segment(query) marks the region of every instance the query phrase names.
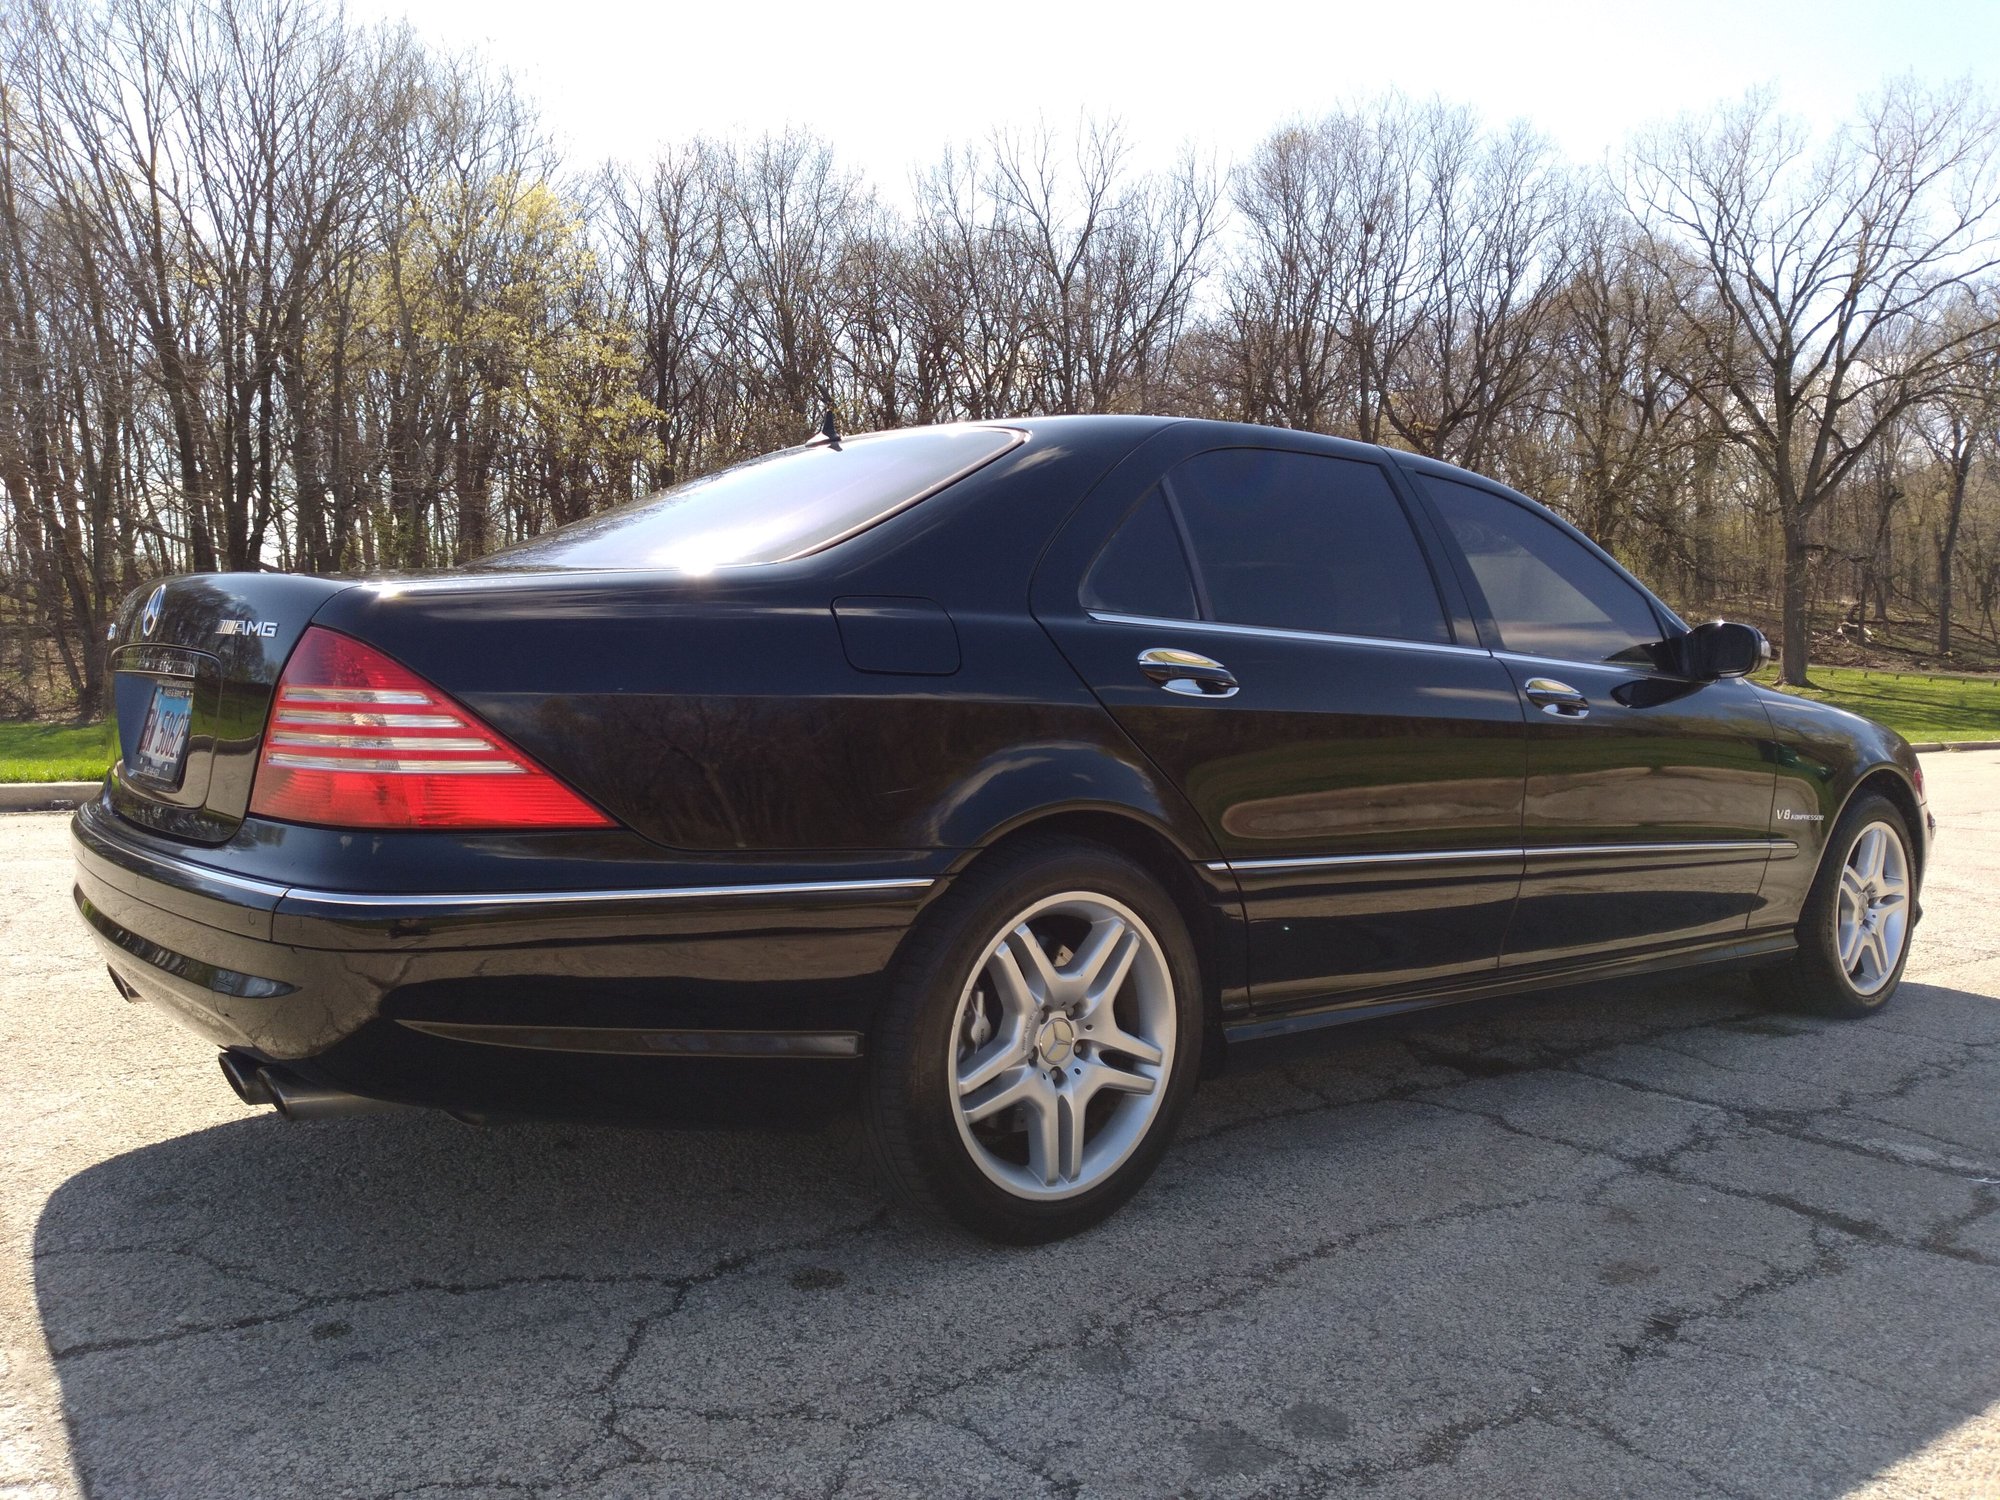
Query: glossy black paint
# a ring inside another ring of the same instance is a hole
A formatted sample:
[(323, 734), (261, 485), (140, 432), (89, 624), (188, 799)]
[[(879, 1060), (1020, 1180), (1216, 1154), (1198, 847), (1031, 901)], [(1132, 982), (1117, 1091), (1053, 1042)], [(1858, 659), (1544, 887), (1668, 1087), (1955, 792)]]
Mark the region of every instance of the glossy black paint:
[[(1132, 740), (1190, 800), (1218, 857), (1236, 868), (1247, 920), (1251, 986), (1260, 1007), (1495, 967), (1521, 875), (1518, 860), (1360, 868), (1345, 866), (1254, 870), (1244, 866), (1283, 859), (1462, 851), (1518, 842), (1526, 736), (1521, 710), (1504, 668), (1488, 653), (1234, 629), (1197, 621), (1140, 621), (1095, 616), (1080, 604), (1075, 583), (1140, 495), (1177, 462), (1217, 445), (1215, 432), (1190, 423), (1162, 434), (1100, 486), (1053, 546), (1037, 580), (1034, 610), (1069, 660)], [(1227, 665), (1241, 686), (1235, 697), (1214, 700), (1165, 693), (1139, 669), (1136, 657), (1152, 646), (1192, 650)], [(1260, 445), (1349, 457), (1368, 451), (1309, 435), (1260, 433)], [(1472, 633), (1462, 596), (1445, 582), (1455, 631)]]
[[(1923, 838), (1908, 747), (1886, 729), (1736, 680), (1698, 681), (1675, 652), (1686, 628), (1658, 605), (1666, 664), (1559, 663), (1590, 704), (1586, 723), (1551, 720), (1524, 693), (1541, 664), (1500, 654), (1414, 474), (1457, 471), (1327, 437), (1147, 417), (1024, 420), (1025, 442), (953, 486), (830, 550), (792, 562), (713, 573), (484, 571), (372, 582), (233, 575), (171, 582), (148, 636), (144, 590), (120, 614), (112, 663), (127, 745), (155, 680), (181, 672), (197, 685), (194, 749), (180, 788), (145, 787), (118, 770), (75, 822), (78, 910), (122, 981), (219, 1044), (350, 1091), (464, 1109), (757, 1118), (832, 1107), (854, 1086), (882, 985), (911, 926), (984, 851), (1025, 829), (1057, 827), (1119, 845), (1151, 868), (1179, 903), (1198, 942), (1217, 1028), (1266, 1032), (1565, 979), (1783, 952), (1833, 818), (1864, 780), (1903, 798)], [(1093, 614), (1079, 602), (1082, 577), (1136, 500), (1181, 459), (1249, 444), (1378, 465), (1406, 512), (1435, 577), (1451, 640), (1436, 646)], [(359, 637), (444, 689), (618, 820), (606, 831), (454, 835), (339, 831), (245, 817), (268, 699), (286, 657), (309, 622)], [(1225, 664), (1241, 690), (1226, 700), (1173, 695), (1138, 667), (1148, 647), (1191, 649)], [(812, 1058), (762, 1056), (742, 1038), (799, 1036)], [(272, 631), (217, 636), (223, 619)]]

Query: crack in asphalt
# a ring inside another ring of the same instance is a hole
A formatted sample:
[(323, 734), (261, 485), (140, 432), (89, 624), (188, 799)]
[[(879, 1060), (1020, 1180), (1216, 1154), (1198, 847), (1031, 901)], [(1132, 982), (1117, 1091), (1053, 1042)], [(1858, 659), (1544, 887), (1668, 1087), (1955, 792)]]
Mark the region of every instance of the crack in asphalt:
[(1550, 1419), (1555, 1425), (1588, 1432), (1642, 1462), (1676, 1471), (1702, 1485), (1701, 1494), (1720, 1497), (1724, 1500), (1767, 1500), (1766, 1496), (1734, 1488), (1710, 1469), (1647, 1452), (1609, 1422), (1580, 1408), (1572, 1408)]
[[(1764, 1205), (1806, 1220), (1815, 1252), (1799, 1267), (1766, 1262), (1766, 1274), (1712, 1301), (1654, 1308), (1617, 1349), (1622, 1366), (1665, 1357), (1677, 1346), (1726, 1353), (1688, 1330), (1730, 1321), (1767, 1296), (1840, 1273), (1847, 1263), (1841, 1252), (1857, 1242), (1992, 1267), (1994, 1258), (1949, 1242), (2000, 1209), (2000, 1194), (1979, 1186), (1972, 1208), (1944, 1217), (1919, 1241), (1783, 1193), (1736, 1188), (1688, 1173), (1676, 1160), (1754, 1131), (1961, 1181), (1980, 1166), (1941, 1165), (1813, 1128), (1813, 1118), (1903, 1098), (1924, 1084), (1955, 1079), (1996, 1043), (1923, 1042), (1958, 1049), (1958, 1058), (1917, 1060), (1900, 1082), (1878, 1089), (1840, 1089), (1810, 1107), (1778, 1108), (1723, 1101), (1597, 1071), (1586, 1064), (1621, 1049), (1645, 1047), (1727, 1073), (1739, 1068), (1669, 1042), (1705, 1031), (1739, 1034), (1770, 1022), (1758, 1009), (1559, 1047), (1540, 1043), (1527, 1061), (1432, 1038), (1402, 1040), (1409, 1067), (1434, 1076), (1385, 1080), (1381, 1088), (1332, 1094), (1296, 1065), (1281, 1074), (1312, 1101), (1229, 1120), (1183, 1137), (1192, 1146), (1306, 1116), (1406, 1102), (1484, 1121), (1511, 1134), (1606, 1163), (1614, 1169), (1583, 1193), (1533, 1193), (1345, 1230), (1238, 1272), (1193, 1299), (1180, 1286), (1138, 1300), (1123, 1317), (1093, 1317), (1081, 1337), (1120, 1341), (1228, 1311), (1281, 1286), (1300, 1269), (1383, 1238), (1553, 1202), (1597, 1201), (1611, 1184), (1635, 1173)], [(637, 1414), (665, 1413), (701, 1422), (794, 1420), (830, 1426), (842, 1433), (844, 1451), (821, 1493), (829, 1500), (844, 1493), (875, 1432), (898, 1421), (926, 1421), (962, 1433), (1068, 1500), (1084, 1485), (1015, 1448), (954, 1407), (956, 1398), (1009, 1379), (1077, 1344), (1078, 1333), (1029, 1342), (1013, 1354), (938, 1382), (909, 1386), (888, 1409), (860, 1418), (813, 1403), (696, 1407), (626, 1399), (620, 1389), (654, 1333), (684, 1312), (694, 1291), (754, 1272), (772, 1261), (881, 1230), (889, 1209), (863, 1223), (761, 1249), (728, 1254), (692, 1272), (536, 1273), (465, 1282), (414, 1278), (395, 1285), (315, 1296), (199, 1248), (199, 1242), (52, 1250), (37, 1259), (158, 1253), (187, 1256), (230, 1278), (300, 1299), (282, 1310), (131, 1337), (80, 1341), (51, 1352), (58, 1362), (249, 1330), (337, 1308), (423, 1294), (471, 1296), (537, 1286), (652, 1287), (667, 1295), (631, 1319), (620, 1347), (600, 1378), (577, 1394), (603, 1402), (593, 1439), (570, 1455), (573, 1463), (600, 1442), (618, 1450), (608, 1460), (557, 1479), (439, 1479), (380, 1493), (375, 1500), (489, 1491), (535, 1497), (593, 1486), (621, 1472), (649, 1469), (732, 1476), (652, 1448), (627, 1428)], [(1712, 1114), (1675, 1147), (1632, 1153), (1530, 1129), (1499, 1112), (1452, 1098), (1462, 1089), (1496, 1076), (1567, 1072), (1634, 1093), (1655, 1095)], [(1422, 1432), (1415, 1451), (1394, 1463), (1318, 1464), (1277, 1445), (1284, 1482), (1316, 1494), (1335, 1483), (1370, 1487), (1418, 1469), (1453, 1465), (1476, 1438), (1536, 1419), (1590, 1432), (1637, 1459), (1694, 1476), (1713, 1493), (1735, 1495), (1716, 1474), (1646, 1452), (1575, 1400), (1538, 1396), (1492, 1413), (1451, 1421)], [(1958, 1151), (1960, 1144), (1914, 1129), (1910, 1132)], [(1851, 1372), (1810, 1367), (1868, 1387)], [(1820, 1028), (1808, 1023), (1783, 1035), (1814, 1035)]]

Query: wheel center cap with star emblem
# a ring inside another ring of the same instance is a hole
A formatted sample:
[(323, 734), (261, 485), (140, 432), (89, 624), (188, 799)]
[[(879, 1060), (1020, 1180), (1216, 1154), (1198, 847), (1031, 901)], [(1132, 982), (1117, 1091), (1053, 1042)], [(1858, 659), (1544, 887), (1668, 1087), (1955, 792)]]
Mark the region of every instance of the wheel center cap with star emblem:
[(1074, 1054), (1076, 1039), (1075, 1026), (1068, 1017), (1059, 1015), (1047, 1021), (1038, 1032), (1036, 1044), (1037, 1053), (1045, 1063), (1058, 1066), (1068, 1062)]

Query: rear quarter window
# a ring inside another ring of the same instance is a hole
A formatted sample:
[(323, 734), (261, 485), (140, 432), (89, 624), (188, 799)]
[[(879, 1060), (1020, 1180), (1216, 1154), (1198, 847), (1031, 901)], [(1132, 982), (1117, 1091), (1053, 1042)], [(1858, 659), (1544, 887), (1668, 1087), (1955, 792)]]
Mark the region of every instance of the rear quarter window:
[(1086, 578), (1081, 597), (1087, 610), (1166, 619), (1194, 619), (1198, 612), (1192, 578), (1172, 515), (1158, 486), (1148, 491), (1101, 553)]
[(748, 461), (495, 552), (476, 565), (488, 569), (588, 568), (706, 572), (717, 568), (787, 561), (834, 545), (943, 490), (1026, 440), (1021, 430), (983, 425), (958, 425), (859, 435), (833, 444), (818, 442)]

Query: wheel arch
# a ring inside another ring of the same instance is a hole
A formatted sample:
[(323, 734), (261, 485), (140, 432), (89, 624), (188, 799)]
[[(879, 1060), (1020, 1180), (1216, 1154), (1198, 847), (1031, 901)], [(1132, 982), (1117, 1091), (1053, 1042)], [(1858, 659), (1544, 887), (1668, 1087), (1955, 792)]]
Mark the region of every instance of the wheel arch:
[(1204, 1074), (1220, 1072), (1225, 1052), (1224, 1015), (1247, 1004), (1245, 942), (1240, 898), (1232, 875), (1208, 869), (1197, 852), (1188, 850), (1165, 826), (1128, 807), (1090, 805), (1026, 814), (997, 831), (991, 840), (968, 852), (953, 871), (954, 877), (963, 875), (1000, 852), (1030, 838), (1064, 838), (1108, 848), (1128, 858), (1158, 882), (1181, 915), (1201, 971), (1205, 1022)]
[[(1810, 874), (1800, 878), (1787, 900), (1788, 922), (1798, 922), (1839, 842), (1835, 835), (1859, 797), (1872, 793), (1884, 796), (1903, 816), (1911, 835), (1911, 851), (1919, 887), (1927, 864), (1928, 843), (1922, 805), (1906, 770), (1894, 762), (1878, 761), (1860, 769), (1836, 805), (1829, 799), (1821, 804), (1830, 808), (1819, 828), (1817, 848), (1811, 851)], [(1770, 891), (1771, 877), (1767, 876), (1766, 891)]]
[(1896, 807), (1903, 817), (1911, 836), (1911, 849), (1920, 881), (1927, 861), (1928, 847), (1924, 832), (1922, 805), (1906, 772), (1894, 763), (1878, 763), (1860, 776), (1844, 798), (1837, 813), (1828, 825), (1828, 834), (1819, 856), (1822, 863), (1835, 842), (1831, 835), (1860, 796), (1872, 793), (1882, 795)]

